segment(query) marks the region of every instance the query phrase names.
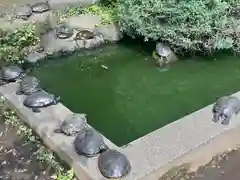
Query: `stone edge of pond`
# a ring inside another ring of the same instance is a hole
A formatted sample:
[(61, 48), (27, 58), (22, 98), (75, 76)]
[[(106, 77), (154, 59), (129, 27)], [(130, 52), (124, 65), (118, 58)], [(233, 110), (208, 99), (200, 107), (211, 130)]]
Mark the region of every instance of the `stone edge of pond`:
[[(100, 173), (97, 166), (97, 157), (91, 158), (85, 158), (87, 157), (77, 155), (73, 147), (73, 143), (74, 137), (67, 137), (62, 134), (57, 134), (53, 132), (53, 131), (66, 116), (72, 113), (67, 107), (60, 103), (54, 106), (49, 107), (44, 109), (39, 113), (34, 113), (28, 108), (24, 107), (23, 103), (24, 96), (17, 96), (15, 93), (19, 84), (13, 83), (0, 87), (0, 94), (4, 96), (6, 99), (7, 106), (16, 112), (20, 119), (26, 123), (30, 127), (35, 130), (35, 131), (43, 141), (46, 146), (58, 154), (59, 157), (67, 163), (73, 168), (76, 175), (80, 180), (101, 180), (105, 179)], [(106, 144), (111, 148), (116, 149), (120, 149), (117, 146), (107, 139), (108, 138), (103, 137)]]
[[(130, 175), (125, 180), (155, 180), (159, 179), (161, 175), (163, 175), (164, 171), (171, 169), (172, 166), (169, 167), (169, 163), (173, 165), (179, 159), (190, 154), (195, 151), (197, 151), (208, 143), (210, 144), (217, 139), (221, 142), (221, 139), (217, 138), (223, 138), (227, 133), (236, 131), (240, 129), (240, 116), (236, 116), (232, 118), (231, 122), (228, 126), (224, 126), (220, 123), (216, 123), (212, 122), (212, 108), (213, 104), (205, 107), (188, 115), (177, 120), (142, 137), (122, 147), (121, 150), (129, 158), (132, 165), (132, 171)], [(240, 98), (240, 91), (232, 95)], [(207, 151), (214, 147), (209, 146)], [(228, 149), (226, 142), (225, 148)], [(223, 143), (219, 143), (224, 147)], [(219, 153), (219, 152), (215, 150), (215, 153)], [(213, 156), (217, 154), (212, 154)]]

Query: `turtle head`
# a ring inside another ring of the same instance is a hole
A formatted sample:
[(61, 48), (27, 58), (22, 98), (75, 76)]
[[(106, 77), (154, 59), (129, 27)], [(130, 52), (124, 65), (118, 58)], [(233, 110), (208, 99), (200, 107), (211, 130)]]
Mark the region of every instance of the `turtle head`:
[(221, 114), (221, 123), (224, 125), (228, 125), (233, 113), (232, 108), (227, 107), (229, 108), (224, 108)]
[(100, 147), (100, 153), (107, 151), (109, 148), (105, 143)]
[(59, 96), (55, 96), (55, 102), (58, 103), (60, 101), (61, 97)]

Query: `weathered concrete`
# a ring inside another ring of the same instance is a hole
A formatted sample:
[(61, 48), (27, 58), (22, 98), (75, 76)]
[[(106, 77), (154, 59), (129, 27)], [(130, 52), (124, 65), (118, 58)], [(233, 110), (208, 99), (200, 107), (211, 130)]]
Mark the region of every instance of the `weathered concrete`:
[[(111, 147), (117, 149), (125, 154), (130, 160), (132, 167), (131, 173), (124, 179), (129, 180), (157, 180), (161, 174), (170, 168), (169, 164), (179, 164), (179, 159), (185, 156), (185, 160), (181, 160), (180, 162), (185, 162), (187, 158), (189, 162), (193, 161), (194, 157), (188, 158), (188, 153), (203, 154), (199, 149), (203, 148), (203, 151), (210, 151), (212, 156), (223, 150), (223, 143), (220, 143), (222, 138), (224, 139), (224, 134), (228, 134), (228, 137), (232, 137), (230, 132), (237, 132), (240, 128), (239, 116), (233, 118), (229, 126), (224, 126), (219, 123), (214, 123), (211, 121), (212, 115), (212, 104), (206, 107), (153, 132), (126, 145), (120, 148), (115, 145), (105, 138), (106, 143)], [(11, 108), (15, 110), (22, 120), (31, 126), (36, 131), (46, 144), (50, 148), (58, 153), (59, 156), (73, 167), (78, 177), (82, 180), (102, 180), (104, 179), (99, 172), (97, 166), (97, 157), (88, 159), (82, 156), (78, 156), (75, 152), (72, 145), (73, 139), (60, 134), (54, 134), (53, 131), (57, 126), (71, 111), (61, 104), (43, 109), (41, 113), (37, 114), (26, 108), (22, 104), (24, 96), (16, 96), (15, 92), (18, 85), (15, 83), (0, 87), (0, 93), (6, 97)], [(216, 146), (207, 146), (206, 143), (210, 144), (215, 141)], [(240, 98), (240, 92), (234, 94)], [(220, 148), (213, 151), (210, 150), (214, 148), (212, 147)], [(233, 144), (235, 143), (226, 143), (226, 145)]]
[[(15, 95), (18, 86), (16, 82), (12, 84), (9, 84), (5, 86), (0, 87), (0, 93), (5, 96), (8, 104), (12, 109), (16, 111), (20, 118), (32, 128), (36, 131), (36, 132), (41, 138), (47, 146), (58, 154), (60, 158), (67, 162), (69, 165), (73, 167), (75, 171), (77, 176), (81, 178), (81, 180), (96, 180), (94, 179), (103, 180), (103, 178), (98, 170), (97, 165), (97, 157), (93, 158), (87, 158), (83, 156), (78, 156), (75, 152), (73, 146), (73, 137), (67, 137), (62, 134), (56, 134), (52, 131), (59, 125), (62, 120), (68, 116), (72, 112), (67, 108), (60, 103), (58, 105), (47, 108), (42, 110), (42, 112), (38, 114), (34, 113), (29, 109), (24, 107), (22, 103), (25, 96), (19, 96)], [(104, 140), (109, 147), (117, 149), (119, 148), (104, 137)]]

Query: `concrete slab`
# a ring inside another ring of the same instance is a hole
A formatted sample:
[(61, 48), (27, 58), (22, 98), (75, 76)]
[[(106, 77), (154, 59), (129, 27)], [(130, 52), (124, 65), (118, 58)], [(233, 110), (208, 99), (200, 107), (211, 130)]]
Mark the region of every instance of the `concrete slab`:
[[(188, 154), (196, 151), (196, 152), (208, 143), (215, 141), (221, 142), (221, 138), (226, 134), (240, 128), (239, 116), (233, 117), (229, 126), (224, 126), (219, 123), (214, 123), (211, 121), (212, 117), (212, 104), (202, 109), (180, 119), (130, 143), (120, 148), (113, 144), (108, 139), (104, 137), (107, 144), (111, 147), (117, 149), (125, 154), (129, 159), (132, 165), (132, 172), (124, 179), (129, 180), (157, 180), (162, 169), (166, 170), (168, 165), (178, 159)], [(60, 134), (54, 134), (53, 131), (57, 126), (71, 111), (61, 104), (43, 109), (42, 113), (36, 114), (29, 109), (25, 108), (22, 104), (24, 96), (16, 96), (15, 93), (18, 85), (15, 83), (0, 87), (0, 93), (6, 97), (11, 108), (15, 110), (21, 119), (32, 127), (39, 135), (47, 146), (54, 151), (64, 160), (73, 167), (78, 177), (82, 180), (102, 180), (104, 179), (99, 172), (97, 166), (97, 157), (89, 159), (82, 156), (78, 156), (75, 152), (72, 145), (73, 139)], [(240, 98), (240, 92), (238, 92), (234, 95)], [(212, 148), (215, 146), (210, 146), (208, 147)]]
[[(73, 143), (74, 137), (67, 137), (61, 134), (56, 134), (52, 132), (66, 116), (73, 112), (71, 111), (60, 103), (58, 105), (47, 108), (42, 110), (42, 112), (38, 114), (34, 113), (28, 108), (24, 107), (22, 103), (24, 99), (24, 96), (17, 96), (15, 93), (18, 87), (18, 83), (13, 83), (5, 86), (0, 87), (0, 92), (7, 100), (8, 105), (18, 114), (20, 118), (32, 128), (33, 128), (47, 146), (58, 154), (61, 159), (65, 161), (71, 166), (73, 167), (75, 171), (77, 176), (82, 180), (96, 180), (94, 179), (102, 180), (104, 179), (100, 173), (97, 167), (97, 157), (93, 158), (87, 158), (83, 156), (80, 156), (76, 154), (73, 147)], [(104, 140), (109, 147), (117, 149), (119, 148), (104, 137)]]

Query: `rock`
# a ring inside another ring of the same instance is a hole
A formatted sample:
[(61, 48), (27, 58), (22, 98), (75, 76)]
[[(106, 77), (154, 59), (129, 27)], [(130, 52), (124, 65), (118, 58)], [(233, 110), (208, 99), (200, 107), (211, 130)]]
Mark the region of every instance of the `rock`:
[(41, 35), (40, 42), (41, 46), (43, 47), (45, 52), (46, 52), (47, 56), (51, 56), (55, 57), (67, 54), (70, 54), (74, 52), (74, 50), (78, 48), (77, 44), (76, 43), (73, 39), (57, 39), (56, 36), (55, 31), (52, 30), (42, 36)]
[(72, 28), (75, 29), (85, 29), (94, 30), (96, 25), (100, 24), (101, 20), (101, 17), (96, 15), (78, 15), (80, 16), (75, 16), (67, 18), (65, 21), (66, 25), (67, 25)]
[(29, 21), (26, 21), (21, 19), (17, 19), (11, 22), (11, 19), (10, 21), (9, 16), (4, 16), (6, 17), (0, 18), (0, 28), (7, 31), (9, 30), (13, 30), (21, 27), (27, 24), (29, 24)]
[(29, 17), (30, 21), (35, 22), (36, 28), (36, 33), (39, 37), (42, 33), (43, 34), (54, 28), (58, 23), (58, 22), (60, 19), (60, 17), (53, 13), (54, 12), (49, 11), (47, 12), (46, 12), (39, 14), (33, 14), (30, 18)]
[(26, 61), (30, 63), (37, 63), (37, 62), (46, 58), (46, 53), (44, 52), (38, 53), (40, 52), (34, 52), (32, 53), (31, 53), (27, 56), (25, 58)]
[(84, 47), (84, 48), (89, 49), (95, 48), (99, 46), (104, 43), (104, 40), (102, 36), (96, 36), (92, 39), (89, 39), (85, 40)]
[(120, 40), (123, 36), (120, 30), (120, 29), (119, 25), (115, 24), (111, 24), (107, 25), (101, 25), (95, 28), (95, 33), (98, 34), (102, 34), (104, 39), (105, 40), (111, 42), (116, 42)]

